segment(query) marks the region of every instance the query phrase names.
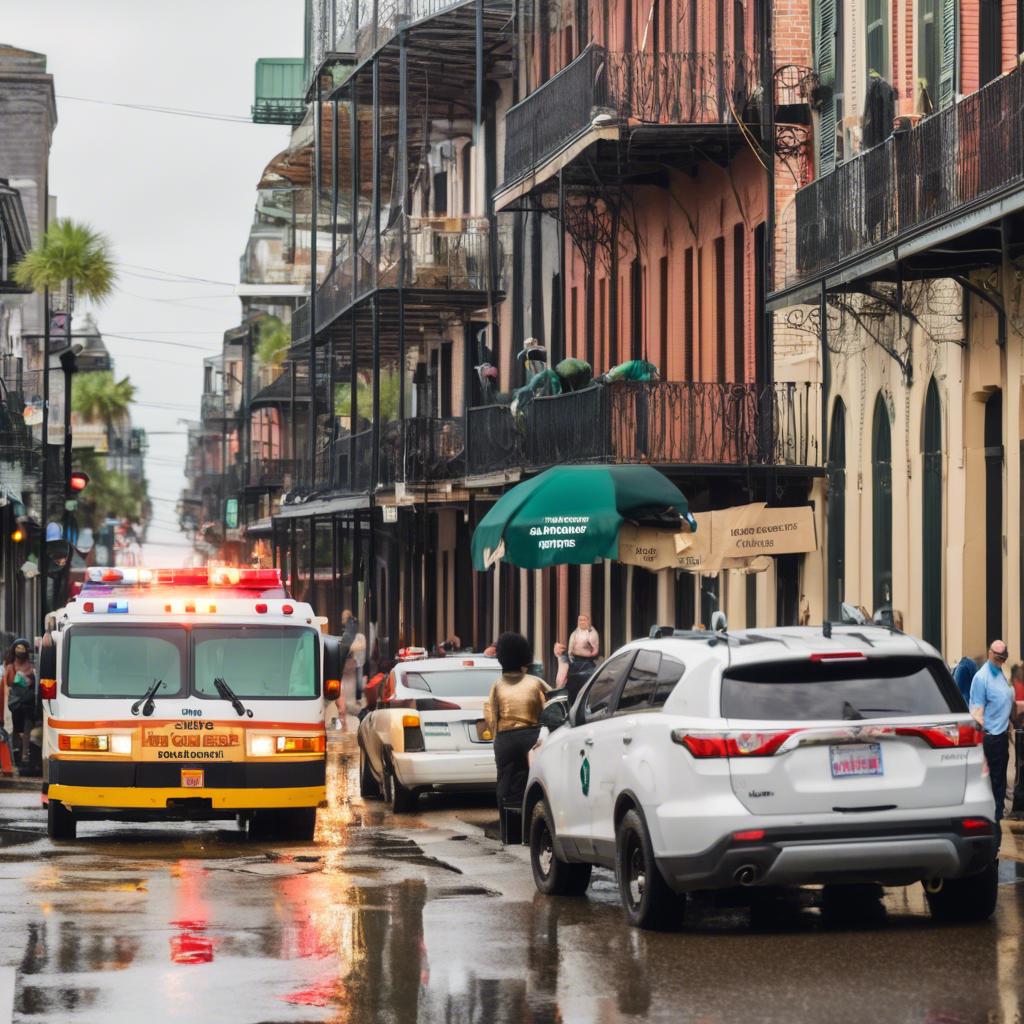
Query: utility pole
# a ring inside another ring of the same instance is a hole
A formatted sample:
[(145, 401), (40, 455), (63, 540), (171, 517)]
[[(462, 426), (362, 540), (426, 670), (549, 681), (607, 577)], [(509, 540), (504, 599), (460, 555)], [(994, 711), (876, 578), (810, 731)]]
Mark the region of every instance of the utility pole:
[(47, 586), (46, 523), (48, 515), (47, 499), (48, 495), (48, 461), (47, 457), (49, 417), (49, 361), (50, 339), (50, 296), (49, 289), (44, 289), (44, 316), (42, 384), (43, 399), (42, 418), (42, 436), (41, 445), (42, 459), (40, 489), (40, 516), (41, 524), (38, 559), (39, 597), (39, 625), (40, 633), (44, 632), (47, 610)]

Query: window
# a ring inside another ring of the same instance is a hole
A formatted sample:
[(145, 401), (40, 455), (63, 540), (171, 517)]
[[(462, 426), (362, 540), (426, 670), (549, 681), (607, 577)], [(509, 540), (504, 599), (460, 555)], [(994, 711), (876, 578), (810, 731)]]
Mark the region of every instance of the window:
[(316, 635), (312, 630), (292, 627), (248, 626), (196, 628), (193, 632), (195, 676), (194, 691), (197, 696), (215, 698), (219, 696), (213, 680), (221, 676), (241, 700), (267, 698), (310, 698), (318, 695), (317, 674)]
[(742, 383), (746, 380), (745, 325), (746, 305), (745, 282), (745, 235), (743, 222), (734, 225), (733, 236), (733, 340), (733, 380), (738, 383)]
[(669, 261), (667, 256), (662, 256), (659, 262), (659, 341), (658, 368), (663, 379), (669, 379), (668, 341), (669, 329), (668, 323), (669, 319)]
[(888, 0), (866, 0), (865, 8), (866, 20), (866, 56), (868, 73), (875, 72), (884, 79), (889, 79), (888, 42)]
[(828, 482), (826, 522), (828, 584), (827, 611), (830, 619), (836, 621), (840, 619), (840, 606), (845, 596), (845, 536), (846, 468), (845, 406), (841, 398), (837, 398), (833, 410), (828, 446), (829, 457), (826, 469)]
[(647, 650), (638, 651), (617, 703), (616, 712), (626, 712), (636, 710), (648, 705), (657, 685), (657, 680), (662, 656), (659, 651)]
[(684, 345), (685, 379), (691, 382), (694, 378), (694, 353), (696, 341), (695, 334), (694, 311), (694, 287), (693, 282), (694, 260), (694, 247), (688, 247), (685, 252), (684, 267)]
[(872, 488), (873, 590), (874, 610), (891, 607), (892, 595), (892, 484), (891, 449), (891, 431), (887, 406), (880, 394), (875, 402), (872, 448)]
[(76, 626), (68, 630), (68, 650), (62, 690), (67, 696), (107, 698), (142, 697), (156, 679), (164, 681), (157, 697), (177, 696), (183, 694), (183, 675), (182, 668), (186, 639), (185, 630), (175, 627), (141, 630), (138, 626), (129, 628)]
[(726, 305), (725, 282), (725, 240), (722, 235), (714, 240), (715, 310), (716, 363), (715, 371), (718, 381), (725, 382), (726, 378), (726, 320), (725, 313)]
[(405, 672), (401, 678), (402, 684), (411, 689), (420, 690), (444, 697), (453, 697), (488, 696), (493, 685), (498, 679), (494, 668), (475, 670), (447, 670), (423, 672)]
[(939, 70), (941, 58), (941, 28), (939, 24), (941, 0), (918, 0), (918, 35), (917, 44), (918, 66), (918, 79), (920, 90), (920, 111), (925, 114), (933, 112), (938, 106), (938, 92)]
[(725, 671), (722, 684), (721, 713), (726, 718), (765, 721), (857, 720), (868, 718), (947, 714), (963, 710), (963, 702), (947, 669), (935, 658), (888, 656), (847, 662), (813, 662), (808, 659), (780, 661), (736, 667)]
[(462, 212), (464, 216), (469, 216), (471, 212), (472, 182), (472, 146), (469, 142), (462, 147)]
[(633, 658), (632, 651), (612, 659), (604, 664), (593, 677), (585, 693), (582, 718), (583, 722), (589, 722), (606, 715), (612, 699)]
[(922, 635), (925, 640), (941, 650), (942, 643), (943, 516), (942, 501), (942, 440), (941, 405), (936, 381), (933, 377), (928, 387), (924, 412), (922, 514)]

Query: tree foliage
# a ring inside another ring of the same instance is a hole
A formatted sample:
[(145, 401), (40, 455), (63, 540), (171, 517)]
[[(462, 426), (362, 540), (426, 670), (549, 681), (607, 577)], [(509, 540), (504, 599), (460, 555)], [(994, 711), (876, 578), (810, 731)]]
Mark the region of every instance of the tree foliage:
[(79, 499), (78, 521), (80, 526), (89, 526), (95, 531), (101, 530), (107, 518), (127, 519), (134, 523), (141, 523), (150, 517), (151, 507), (146, 481), (134, 479), (110, 467), (105, 456), (90, 450), (78, 450), (75, 454), (75, 468), (86, 472), (90, 478), (89, 484)]
[(62, 218), (55, 221), (48, 229), (42, 239), (14, 268), (14, 277), (18, 284), (37, 292), (47, 289), (58, 291), (68, 282), (72, 283), (75, 293), (99, 303), (110, 295), (117, 280), (109, 243), (106, 237), (85, 224), (76, 222), (68, 218)]
[(137, 390), (128, 377), (115, 381), (112, 371), (95, 371), (75, 375), (72, 379), (72, 410), (85, 419), (92, 422), (102, 422), (108, 429), (124, 421), (127, 417)]
[(259, 323), (259, 334), (256, 352), (257, 357), (262, 366), (277, 367), (283, 362), (291, 343), (290, 329), (277, 316), (267, 316)]
[[(397, 369), (382, 369), (380, 375), (380, 414), (381, 422), (390, 422), (398, 419), (400, 414), (399, 404), (400, 384), (400, 377)], [(357, 376), (356, 409), (358, 419), (362, 421), (372, 421), (373, 390), (369, 379)], [(351, 386), (348, 382), (337, 384), (335, 388), (335, 415), (342, 417), (351, 416)]]

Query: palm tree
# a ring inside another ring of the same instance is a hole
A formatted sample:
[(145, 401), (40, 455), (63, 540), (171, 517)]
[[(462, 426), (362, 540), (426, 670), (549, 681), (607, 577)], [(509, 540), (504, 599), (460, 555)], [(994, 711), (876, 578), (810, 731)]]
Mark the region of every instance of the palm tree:
[(258, 359), (263, 366), (276, 368), (282, 363), (291, 343), (290, 329), (276, 316), (268, 316), (259, 323), (259, 339), (256, 352)]
[(66, 290), (68, 313), (72, 309), (75, 292), (96, 302), (100, 302), (112, 292), (116, 279), (109, 243), (105, 237), (87, 225), (62, 217), (49, 227), (39, 244), (28, 253), (14, 269), (14, 278), (20, 286), (39, 292), (48, 289), (55, 292)]
[(85, 420), (93, 422), (102, 422), (107, 428), (108, 432), (127, 418), (130, 406), (135, 397), (136, 389), (128, 377), (116, 382), (111, 371), (95, 371), (76, 375), (73, 379), (71, 405), (73, 410)]

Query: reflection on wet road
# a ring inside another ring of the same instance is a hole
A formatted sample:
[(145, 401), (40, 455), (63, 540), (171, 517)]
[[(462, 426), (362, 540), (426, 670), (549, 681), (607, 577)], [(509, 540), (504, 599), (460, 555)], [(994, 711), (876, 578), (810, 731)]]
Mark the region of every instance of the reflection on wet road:
[(358, 798), (351, 761), (334, 758), (330, 807), (321, 810), (316, 844), (271, 847), (247, 841), (225, 826), (83, 825), (78, 842), (50, 844), (37, 795), (21, 788), (0, 790), (0, 967), (16, 970), (15, 1020), (143, 1023), (169, 1021), (502, 1024), (651, 1020), (710, 1023), (742, 1021), (913, 1022), (943, 1024), (1021, 1021), (1024, 862), (1004, 861), (997, 918), (987, 925), (951, 929), (931, 923), (918, 890), (895, 890), (881, 902), (867, 894), (850, 919), (824, 917), (813, 892), (748, 903), (693, 899), (684, 928), (673, 934), (643, 934), (624, 926), (611, 876), (600, 872), (587, 900), (554, 900), (536, 896), (523, 850), (503, 851), (477, 827), (495, 817), (485, 802), (433, 801), (416, 818), (400, 821)]

